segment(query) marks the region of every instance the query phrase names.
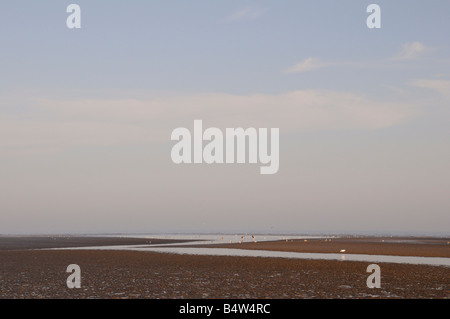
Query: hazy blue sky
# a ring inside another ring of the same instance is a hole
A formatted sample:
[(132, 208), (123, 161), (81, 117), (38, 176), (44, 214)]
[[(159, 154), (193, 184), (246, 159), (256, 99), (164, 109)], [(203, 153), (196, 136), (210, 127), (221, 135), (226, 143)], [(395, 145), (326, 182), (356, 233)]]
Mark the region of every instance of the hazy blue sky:
[[(169, 232), (173, 231), (276, 232), (438, 232), (450, 234), (450, 1), (444, 0), (350, 1), (243, 1), (222, 0), (156, 1), (11, 1), (1, 2), (0, 22), (0, 233)], [(170, 158), (172, 130), (180, 126), (192, 128), (194, 119), (202, 119), (205, 127), (280, 127), (280, 171), (274, 175), (259, 175), (259, 165), (174, 165)], [(66, 27), (66, 8), (71, 2), (81, 5), (82, 29), (71, 30)], [(382, 12), (382, 29), (368, 29), (366, 7), (372, 3), (380, 4)]]

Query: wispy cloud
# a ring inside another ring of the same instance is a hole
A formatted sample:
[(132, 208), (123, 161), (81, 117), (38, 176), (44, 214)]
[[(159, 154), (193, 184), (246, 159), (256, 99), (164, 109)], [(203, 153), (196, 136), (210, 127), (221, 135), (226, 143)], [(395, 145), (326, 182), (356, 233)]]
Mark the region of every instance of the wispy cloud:
[(392, 59), (397, 60), (410, 60), (415, 59), (421, 56), (422, 54), (430, 49), (423, 44), (423, 43), (418, 42), (415, 42), (411, 43), (407, 43), (403, 45), (402, 50)]
[(267, 13), (268, 9), (269, 8), (247, 7), (239, 10), (229, 16), (227, 20), (231, 21), (240, 20), (251, 20), (256, 19), (263, 16), (263, 15)]
[(294, 65), (285, 70), (285, 73), (296, 73), (305, 72), (320, 68), (326, 67), (332, 65), (329, 63), (323, 62), (318, 59), (310, 57), (305, 60)]
[(398, 54), (391, 58), (386, 59), (377, 61), (362, 61), (358, 62), (346, 61), (336, 61), (332, 62), (320, 60), (319, 58), (310, 57), (284, 70), (284, 73), (296, 73), (307, 72), (313, 70), (332, 66), (337, 67), (345, 67), (370, 68), (382, 66), (389, 66), (393, 64), (391, 62), (389, 65), (389, 60), (410, 60), (417, 59), (426, 52), (432, 49), (419, 42), (414, 42), (412, 43), (407, 43), (403, 45), (401, 50)]
[(418, 79), (411, 81), (411, 85), (416, 87), (430, 89), (439, 92), (440, 94), (448, 99), (450, 99), (450, 80), (425, 79)]
[(29, 114), (0, 114), (0, 147), (45, 147), (58, 148), (82, 146), (134, 144), (167, 142), (171, 132), (175, 127), (190, 125), (194, 119), (203, 119), (207, 125), (224, 128), (229, 127), (278, 127), (284, 132), (333, 130), (372, 130), (390, 127), (416, 116), (417, 111), (415, 107), (407, 103), (396, 103), (374, 100), (356, 93), (316, 90), (299, 90), (276, 95), (267, 94), (237, 95), (216, 93), (142, 100), (132, 99), (87, 99), (71, 100), (37, 99), (29, 106)]

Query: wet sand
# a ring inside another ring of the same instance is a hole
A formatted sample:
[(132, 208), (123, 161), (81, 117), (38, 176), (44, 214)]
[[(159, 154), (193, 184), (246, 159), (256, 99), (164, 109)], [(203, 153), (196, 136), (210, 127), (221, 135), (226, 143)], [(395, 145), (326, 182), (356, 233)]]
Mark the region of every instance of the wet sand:
[[(367, 289), (366, 282), (369, 273), (366, 273), (367, 263), (342, 261), (300, 260), (275, 258), (196, 256), (127, 251), (108, 251), (24, 250), (28, 247), (24, 244), (21, 249), (12, 250), (0, 249), (0, 298), (226, 298), (271, 298), (275, 299), (296, 298), (450, 298), (450, 267), (381, 263), (381, 289)], [(82, 289), (67, 289), (66, 280), (69, 275), (66, 271), (68, 264), (78, 264), (81, 268)], [(240, 246), (249, 245), (257, 246), (268, 245), (274, 249), (286, 242), (235, 244)], [(99, 244), (92, 242), (89, 246)], [(292, 245), (300, 244), (292, 241)]]

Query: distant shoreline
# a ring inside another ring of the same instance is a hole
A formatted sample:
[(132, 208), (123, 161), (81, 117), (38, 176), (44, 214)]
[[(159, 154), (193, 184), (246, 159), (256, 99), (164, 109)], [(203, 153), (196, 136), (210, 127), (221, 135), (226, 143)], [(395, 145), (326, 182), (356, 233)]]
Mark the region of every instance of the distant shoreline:
[(152, 243), (155, 244), (180, 243), (187, 242), (183, 240), (155, 239), (141, 238), (128, 238), (106, 237), (76, 236), (53, 236), (50, 235), (46, 236), (0, 236), (0, 251), (5, 250), (21, 250), (40, 249), (63, 248), (78, 247), (101, 246), (128, 245), (144, 245)]

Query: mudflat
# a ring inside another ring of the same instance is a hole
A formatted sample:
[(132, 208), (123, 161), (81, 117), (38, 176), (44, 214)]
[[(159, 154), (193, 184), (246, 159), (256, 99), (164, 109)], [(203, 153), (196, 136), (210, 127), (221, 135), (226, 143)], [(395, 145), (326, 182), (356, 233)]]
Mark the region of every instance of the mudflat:
[[(289, 259), (279, 258), (208, 256), (197, 256), (135, 251), (69, 250), (27, 250), (25, 243), (22, 248), (13, 250), (9, 248), (0, 250), (0, 298), (251, 298), (271, 298), (275, 299), (298, 298), (450, 298), (450, 267), (381, 263), (381, 288), (367, 288), (366, 281), (369, 275), (366, 271), (368, 264), (361, 262)], [(252, 249), (299, 249), (298, 244), (303, 248), (313, 249), (314, 244), (294, 242), (283, 242), (233, 244), (233, 248), (248, 246)], [(71, 264), (78, 264), (81, 269), (81, 289), (68, 289), (66, 283), (67, 278), (66, 267)], [(448, 250), (441, 239), (443, 253), (435, 251), (432, 255), (447, 256)], [(355, 243), (359, 249), (364, 249), (364, 241), (360, 238)], [(98, 238), (93, 238), (88, 246), (99, 246)], [(323, 252), (319, 241), (316, 248), (310, 252)], [(123, 240), (114, 238), (125, 245), (129, 245), (129, 239)], [(372, 250), (369, 239), (367, 251)], [(152, 244), (158, 245), (157, 241), (151, 240)], [(385, 240), (381, 245), (389, 245)], [(393, 244), (408, 245), (404, 243), (391, 243)], [(351, 243), (350, 237), (345, 243)], [(436, 247), (426, 243), (427, 247)], [(401, 252), (397, 246), (397, 251), (401, 256)], [(341, 248), (340, 244), (334, 248)]]

